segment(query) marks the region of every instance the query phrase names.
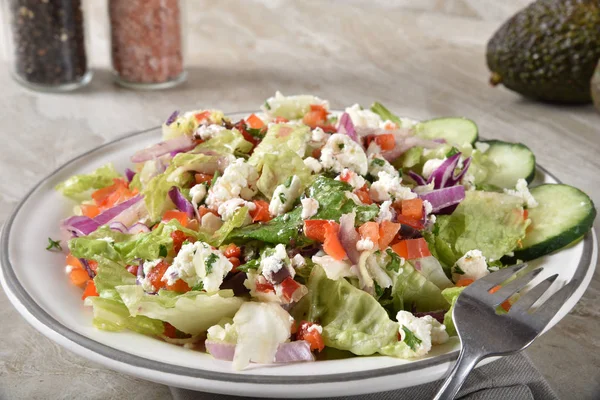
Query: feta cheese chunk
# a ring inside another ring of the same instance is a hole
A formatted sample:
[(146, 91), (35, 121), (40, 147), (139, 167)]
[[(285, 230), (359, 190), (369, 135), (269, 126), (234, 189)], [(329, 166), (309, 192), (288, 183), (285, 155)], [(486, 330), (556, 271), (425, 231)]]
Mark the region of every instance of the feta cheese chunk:
[(518, 197), (522, 199), (524, 204), (528, 208), (534, 208), (538, 206), (538, 203), (531, 194), (528, 187), (526, 180), (522, 178), (519, 178), (516, 184), (515, 190), (509, 189), (504, 189), (504, 192), (507, 194)]
[(203, 140), (208, 140), (216, 136), (221, 132), (227, 129), (220, 125), (212, 124), (208, 125), (202, 124), (197, 128), (195, 133), (197, 137), (199, 137)]
[(345, 260), (337, 260), (332, 257), (328, 255), (318, 256), (320, 255), (316, 255), (312, 257), (312, 261), (316, 264), (320, 265), (324, 270), (326, 274), (329, 279), (336, 280), (341, 278), (356, 275), (351, 269), (352, 265), (349, 261)]
[(283, 184), (277, 186), (274, 191), (273, 196), (269, 205), (269, 213), (274, 216), (281, 215), (292, 209), (293, 206), (296, 200), (300, 195), (302, 191), (301, 181), (297, 175), (294, 175)]
[(360, 189), (366, 184), (366, 180), (361, 176), (352, 171), (345, 167), (342, 171), (334, 180), (343, 181), (351, 185), (355, 189)]
[(306, 265), (306, 261), (302, 255), (301, 254), (297, 254), (291, 259), (291, 263), (294, 268), (298, 268), (302, 267)]
[(228, 200), (240, 197), (246, 200), (250, 200), (257, 192), (256, 186), (259, 176), (254, 166), (250, 165), (240, 158), (230, 163), (224, 171), (222, 176), (218, 178), (212, 188), (208, 191), (208, 195), (206, 199), (206, 203), (208, 207), (214, 210), (218, 210), (219, 205)]
[(336, 133), (331, 136), (321, 151), (320, 161), (324, 168), (340, 173), (345, 167), (361, 175), (366, 175), (368, 171), (368, 162), (367, 157), (361, 146), (346, 135)]
[(190, 190), (190, 193), (191, 201), (195, 208), (197, 208), (200, 202), (202, 202), (206, 196), (207, 192), (206, 184), (201, 183), (203, 184), (197, 184), (193, 186)]
[(384, 123), (379, 115), (368, 109), (361, 109), (361, 106), (358, 104), (354, 104), (354, 105), (345, 109), (345, 111), (350, 117), (354, 126), (358, 127), (373, 128), (380, 128)]
[(142, 268), (144, 273), (144, 277), (140, 283), (145, 292), (150, 293), (156, 292), (157, 290), (152, 284), (148, 277), (149, 272), (160, 263), (163, 259), (159, 259), (151, 261), (146, 261), (143, 263)]
[(422, 172), (422, 176), (426, 179), (428, 179), (433, 173), (436, 169), (437, 169), (444, 163), (445, 159), (440, 159), (434, 158), (434, 159), (427, 160), (423, 166)]
[(291, 277), (293, 278), (295, 274), (295, 270), (291, 266), (291, 262), (288, 256), (284, 244), (279, 244), (273, 249), (267, 249), (260, 262), (260, 266), (261, 274), (271, 283), (279, 283), (275, 277), (278, 272), (283, 268), (287, 269)]
[(376, 177), (380, 171), (384, 171), (391, 175), (395, 176), (399, 176), (399, 172), (386, 160), (379, 154), (370, 154), (368, 158), (369, 163), (368, 172), (371, 176)]
[(303, 198), (305, 199), (301, 199), (302, 209), (301, 218), (303, 219), (307, 219), (317, 214), (319, 207), (319, 203), (316, 199), (310, 198)]
[[(226, 201), (220, 204), (218, 208), (218, 212), (224, 221), (230, 220), (234, 215), (236, 211), (242, 207), (247, 207), (249, 211), (253, 211), (256, 209), (256, 205), (252, 202), (246, 201), (240, 198), (234, 198)], [(250, 217), (250, 221), (246, 221), (248, 224), (252, 222)]]
[(197, 240), (197, 242), (184, 244), (174, 260), (172, 265), (166, 270), (162, 280), (167, 282), (168, 286), (174, 284), (178, 279), (182, 279), (191, 287), (195, 286), (202, 283), (204, 289), (208, 292), (214, 292), (219, 290), (225, 276), (230, 272), (233, 267), (232, 263), (219, 251), (211, 248), (211, 246), (206, 243)]
[(455, 283), (461, 278), (477, 280), (489, 274), (485, 257), (480, 250), (475, 249), (467, 252), (464, 256), (460, 258), (452, 268), (452, 278)]
[(330, 136), (330, 134), (326, 133), (322, 128), (318, 127), (314, 129), (313, 129), (311, 133), (311, 141), (314, 145), (321, 146), (327, 141)]
[(323, 333), (323, 329), (321, 325), (314, 323), (313, 323), (307, 328), (307, 332), (313, 332), (315, 331), (321, 334)]
[(429, 323), (432, 327), (431, 332), (431, 340), (432, 344), (436, 345), (445, 343), (449, 340), (449, 336), (446, 331), (446, 327), (430, 315), (427, 315), (419, 318)]
[(406, 200), (415, 198), (418, 196), (407, 187), (401, 186), (401, 177), (391, 175), (384, 171), (378, 172), (378, 180), (371, 185), (370, 190), (370, 195), (373, 200), (377, 202), (381, 202), (389, 200)]
[(407, 337), (407, 330), (418, 340), (412, 341), (411, 348), (417, 356), (424, 356), (431, 350), (432, 344), (432, 324), (423, 319), (415, 317), (412, 313), (405, 311), (398, 311), (396, 318), (400, 326), (399, 331), (402, 341), (406, 341)]
[(363, 238), (365, 239), (361, 239), (356, 243), (356, 247), (358, 251), (372, 250), (374, 248), (374, 244), (372, 240), (369, 238)]
[(427, 216), (432, 213), (433, 209), (433, 207), (429, 201), (428, 200), (424, 200), (423, 202), (423, 206), (425, 214), (425, 216)]
[(391, 207), (392, 203), (390, 200), (387, 200), (382, 203), (379, 210), (379, 213), (376, 219), (376, 222), (380, 223), (384, 221), (392, 221), (395, 216), (395, 210)]
[(314, 173), (320, 173), (323, 167), (322, 166), (320, 162), (316, 159), (312, 157), (307, 157), (304, 161), (305, 166), (307, 166)]

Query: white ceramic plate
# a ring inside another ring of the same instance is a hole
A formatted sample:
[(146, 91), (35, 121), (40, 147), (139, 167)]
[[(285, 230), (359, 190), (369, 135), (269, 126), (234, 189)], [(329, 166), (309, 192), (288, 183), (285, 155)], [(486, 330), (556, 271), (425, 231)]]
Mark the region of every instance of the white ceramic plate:
[[(56, 184), (74, 174), (88, 172), (108, 162), (113, 162), (120, 171), (130, 165), (129, 158), (135, 151), (160, 140), (160, 129), (155, 128), (125, 136), (73, 159), (41, 181), (21, 202), (4, 226), (1, 244), (2, 259), (1, 282), (10, 300), (27, 321), (46, 336), (72, 351), (115, 370), (142, 378), (178, 387), (227, 394), (270, 397), (314, 397), (348, 395), (390, 390), (426, 383), (442, 378), (456, 358), (460, 344), (455, 338), (445, 345), (436, 347), (427, 358), (409, 361), (385, 357), (362, 357), (286, 365), (255, 365), (241, 372), (233, 371), (229, 362), (214, 360), (210, 355), (189, 350), (131, 332), (114, 333), (97, 330), (92, 325), (92, 312), (82, 305), (80, 289), (71, 285), (64, 271), (64, 254), (45, 251), (47, 238), (59, 236), (58, 222), (69, 215), (73, 205), (52, 189)], [(574, 281), (577, 289), (552, 321), (548, 329), (566, 315), (582, 296), (593, 274), (597, 256), (595, 233), (590, 231), (577, 245), (533, 262), (546, 267), (538, 280), (558, 272), (561, 277), (552, 285), (555, 291), (567, 281)], [(538, 169), (538, 182), (556, 182), (555, 178), (542, 169)]]

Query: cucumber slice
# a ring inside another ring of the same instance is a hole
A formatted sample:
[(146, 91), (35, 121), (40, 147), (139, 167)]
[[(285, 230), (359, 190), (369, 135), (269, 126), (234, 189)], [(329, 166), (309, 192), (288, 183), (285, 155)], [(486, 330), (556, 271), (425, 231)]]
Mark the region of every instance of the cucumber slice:
[(478, 129), (476, 124), (471, 120), (461, 117), (444, 117), (420, 122), (415, 128), (416, 136), (426, 139), (445, 139), (448, 143), (453, 145), (462, 146), (466, 143), (473, 144), (478, 138)]
[(536, 163), (535, 156), (528, 147), (520, 143), (512, 143), (495, 140), (483, 141), (491, 147), (484, 153), (493, 164), (489, 169), (487, 177), (483, 183), (501, 188), (514, 188), (518, 180), (523, 178), (529, 183), (534, 179)]
[(564, 184), (544, 184), (531, 189), (531, 193), (539, 204), (537, 207), (528, 210), (528, 216), (532, 221), (532, 226), (522, 242), (523, 248), (515, 251), (514, 258), (526, 261), (534, 259), (550, 253), (566, 246), (578, 239), (591, 229), (596, 215), (596, 210), (592, 201), (587, 195), (578, 189)]

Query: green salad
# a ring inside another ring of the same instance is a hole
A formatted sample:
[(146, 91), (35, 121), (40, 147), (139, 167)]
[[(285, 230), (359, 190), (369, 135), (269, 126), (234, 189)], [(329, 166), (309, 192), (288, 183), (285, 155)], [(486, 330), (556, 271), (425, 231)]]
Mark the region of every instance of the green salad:
[[(122, 173), (109, 164), (87, 174), (71, 176), (56, 189), (77, 203), (74, 214), (60, 223), (68, 238), (67, 270), (70, 281), (83, 289), (83, 303), (93, 309), (93, 326), (108, 331), (131, 330), (232, 361), (236, 370), (254, 363), (309, 362), (332, 355), (382, 355), (403, 358), (421, 357), (456, 334), (451, 317), (452, 306), (464, 287), (494, 271), (518, 261), (541, 257), (580, 239), (591, 228), (596, 212), (591, 199), (578, 189), (557, 183), (529, 187), (536, 170), (535, 156), (524, 144), (480, 140), (475, 122), (456, 117), (420, 121), (399, 117), (377, 102), (367, 109), (355, 104), (338, 113), (330, 111), (328, 102), (312, 95), (283, 96), (280, 92), (265, 101), (261, 111), (235, 121), (221, 111), (209, 109), (172, 114), (162, 126), (162, 141), (131, 155), (132, 166)], [(59, 250), (60, 242), (50, 239), (49, 250)], [(501, 306), (508, 311), (511, 298)]]

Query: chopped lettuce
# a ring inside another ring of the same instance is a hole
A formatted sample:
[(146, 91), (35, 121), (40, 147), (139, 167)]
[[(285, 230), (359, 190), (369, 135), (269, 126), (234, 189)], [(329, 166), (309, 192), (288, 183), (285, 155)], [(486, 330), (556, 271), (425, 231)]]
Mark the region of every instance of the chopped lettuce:
[(274, 155), (278, 153), (282, 153), (289, 149), (294, 152), (300, 157), (304, 157), (306, 150), (308, 141), (310, 140), (311, 132), (309, 127), (305, 125), (285, 124), (275, 124), (270, 125), (264, 138), (254, 150), (252, 155), (247, 162), (257, 167), (260, 170), (265, 162), (264, 157), (268, 154)]
[(153, 336), (159, 336), (163, 334), (164, 330), (164, 322), (143, 316), (139, 316), (131, 317), (128, 308), (119, 300), (115, 300), (98, 297), (88, 297), (85, 301), (86, 305), (91, 305), (93, 308), (93, 324), (96, 328), (109, 331), (121, 331), (126, 329), (146, 335)]
[(136, 281), (136, 277), (125, 268), (125, 264), (116, 262), (96, 255), (95, 259), (97, 260), (98, 264), (94, 281), (96, 289), (100, 296), (100, 297), (116, 301), (121, 301), (120, 297), (114, 288), (120, 285), (135, 285)]
[(391, 294), (393, 301), (393, 305), (394, 313), (401, 310), (422, 312), (444, 310), (448, 309), (449, 305), (441, 293), (441, 289), (430, 281), (412, 266), (408, 261), (399, 268), (398, 274), (393, 279), (393, 284)]
[(310, 300), (309, 320), (319, 323), (323, 328), (323, 339), (326, 346), (342, 350), (347, 350), (358, 355), (370, 355), (378, 352), (386, 346), (394, 345), (398, 340), (399, 325), (390, 319), (384, 308), (369, 294), (355, 287), (344, 279), (330, 280), (321, 266), (315, 265), (309, 278), (308, 284)]
[[(517, 248), (519, 241), (524, 238), (526, 229), (530, 222), (523, 217), (522, 200), (516, 197), (500, 193), (477, 191), (468, 191), (465, 198), (451, 215), (438, 216), (433, 235), (437, 237), (434, 242), (437, 255), (448, 253), (448, 248), (450, 248), (456, 260), (470, 250), (479, 249), (490, 262), (498, 259)], [(445, 255), (442, 261), (447, 262), (451, 258)], [(442, 241), (438, 244), (438, 238)]]
[(204, 241), (216, 247), (220, 246), (235, 229), (243, 227), (246, 223), (246, 221), (250, 218), (249, 211), (247, 207), (240, 207), (234, 214), (232, 218), (224, 223), (219, 229), (209, 236), (206, 237)]
[(273, 154), (265, 154), (262, 160), (263, 164), (262, 168), (262, 172), (257, 184), (258, 189), (269, 199), (273, 196), (273, 192), (278, 185), (284, 184), (289, 177), (294, 175), (298, 176), (302, 185), (302, 192), (309, 185), (311, 176), (311, 171), (304, 163), (301, 157), (291, 150), (285, 148), (281, 151)]
[(352, 188), (349, 184), (326, 177), (319, 174), (307, 191), (308, 196), (315, 199), (319, 202), (319, 210), (315, 216), (310, 219), (325, 219), (338, 221), (343, 214), (348, 214), (354, 211), (356, 212), (356, 219), (355, 223), (357, 226), (373, 219), (377, 216), (379, 211), (377, 205), (358, 205), (351, 199), (346, 196), (345, 192), (351, 192)]
[(274, 97), (267, 99), (264, 107), (266, 112), (273, 117), (282, 117), (290, 120), (299, 119), (309, 112), (311, 104), (327, 106), (325, 102), (317, 97), (312, 95), (303, 95), (285, 96), (279, 92), (277, 92)]
[(210, 139), (196, 146), (194, 152), (198, 152), (200, 150), (212, 150), (214, 151), (232, 154), (237, 153), (248, 153), (252, 148), (252, 143), (246, 141), (241, 133), (236, 129), (231, 130), (223, 130)]
[(451, 305), (449, 310), (445, 313), (444, 318), (444, 325), (446, 326), (446, 330), (449, 336), (456, 336), (457, 334), (454, 324), (452, 316), (454, 306), (460, 294), (466, 287), (454, 287), (452, 288), (443, 289), (442, 294), (447, 301)]
[(290, 212), (277, 217), (266, 223), (262, 224), (253, 224), (242, 228), (234, 229), (226, 240), (229, 241), (239, 241), (258, 240), (267, 243), (276, 244), (281, 243), (287, 245), (293, 243), (297, 246), (304, 244), (299, 234), (299, 230), (303, 223), (301, 216), (302, 211), (302, 207), (297, 207)]
[(218, 323), (222, 318), (233, 317), (244, 301), (241, 297), (235, 297), (232, 290), (223, 290), (210, 294), (204, 292), (194, 291), (175, 295), (171, 292), (161, 290), (157, 295), (147, 295), (141, 286), (137, 285), (116, 286), (116, 289), (125, 305), (129, 310), (131, 316), (136, 317), (140, 315), (168, 322), (180, 331), (193, 335), (204, 333), (209, 327)]
[(56, 190), (61, 192), (63, 195), (80, 201), (86, 199), (89, 191), (103, 188), (112, 185), (115, 178), (121, 178), (122, 176), (115, 169), (112, 163), (110, 163), (96, 169), (96, 170), (88, 174), (81, 174), (72, 176), (55, 187)]

